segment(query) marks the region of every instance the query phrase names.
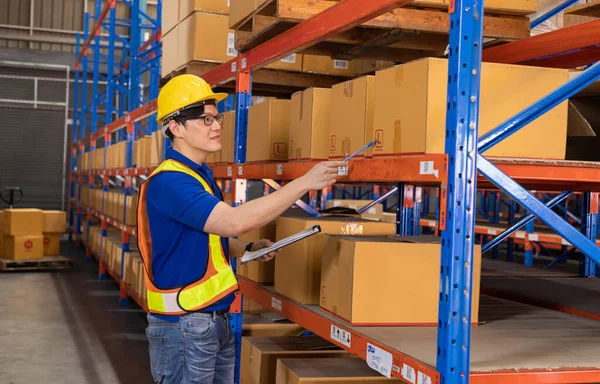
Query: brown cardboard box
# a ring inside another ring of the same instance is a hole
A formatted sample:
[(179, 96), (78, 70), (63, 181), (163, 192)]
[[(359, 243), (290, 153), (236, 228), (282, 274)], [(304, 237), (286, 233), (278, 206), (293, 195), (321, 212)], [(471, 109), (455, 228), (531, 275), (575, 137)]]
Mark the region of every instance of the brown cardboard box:
[[(374, 150), (374, 156), (400, 154), (444, 153), (445, 139), (445, 121), (447, 100), (447, 59), (426, 58), (377, 72), (374, 134), (378, 142)], [(566, 82), (569, 78), (568, 70), (490, 63), (483, 63), (482, 68), (479, 122), (479, 135), (485, 134), (514, 115)], [(567, 131), (568, 103), (564, 102), (519, 131), (486, 152), (487, 156), (564, 159)]]
[[(332, 106), (330, 116), (329, 137), (329, 158), (340, 159), (358, 150), (373, 139), (375, 80), (375, 76), (364, 76), (332, 86)], [(372, 154), (372, 150), (368, 149), (354, 158), (368, 157)]]
[(162, 7), (162, 12), (161, 16), (162, 24), (162, 29), (164, 36), (170, 33), (172, 29), (176, 26), (179, 20), (180, 8), (180, 0), (168, 0)]
[(276, 377), (276, 384), (307, 384), (336, 383), (343, 384), (356, 383), (364, 384), (399, 383), (398, 379), (389, 379), (379, 373), (368, 366), (364, 360), (356, 358), (346, 358), (342, 359), (336, 358), (285, 358), (277, 360)]
[(2, 232), (0, 232), (0, 258), (6, 257), (5, 256), (5, 242), (4, 237), (5, 239), (5, 234)]
[(303, 58), (302, 72), (321, 74), (345, 76), (352, 76), (354, 72), (353, 65), (353, 61), (339, 60), (335, 60), (327, 56), (305, 54)]
[(138, 196), (139, 195), (135, 194), (134, 195), (126, 197), (126, 201), (127, 211), (125, 220), (127, 225), (134, 226), (138, 225), (137, 224), (137, 212), (138, 200)]
[(288, 160), (288, 152), (290, 117), (290, 100), (283, 100), (269, 99), (248, 109), (247, 162), (276, 161)]
[(159, 165), (162, 161), (163, 153), (163, 139), (162, 132), (159, 130), (152, 133), (151, 138), (152, 144), (151, 146), (150, 165), (153, 166)]
[(253, 13), (257, 6), (257, 0), (230, 0), (229, 21), (229, 27), (232, 28), (237, 27), (237, 24)]
[(242, 313), (249, 314), (259, 314), (267, 312), (269, 312), (268, 308), (264, 307), (261, 305), (251, 300), (244, 298), (242, 305)]
[(43, 233), (43, 254), (46, 255), (52, 255), (52, 256), (60, 254), (60, 233)]
[(16, 236), (31, 235), (41, 235), (43, 231), (44, 218), (42, 209), (5, 209), (3, 212), (3, 217), (4, 223), (3, 228), (6, 235)]
[(26, 260), (39, 259), (43, 258), (44, 254), (43, 236), (41, 235), (21, 235), (19, 236), (5, 235), (4, 240), (5, 258), (12, 260)]
[(228, 16), (209, 13), (195, 12), (183, 21), (177, 26), (178, 40), (176, 68), (194, 60), (223, 63), (230, 60), (238, 54), (235, 48), (235, 36), (234, 32), (228, 29)]
[(179, 21), (182, 21), (195, 11), (201, 11), (222, 14), (226, 15), (229, 14), (229, 0), (179, 0), (180, 3), (179, 8)]
[(43, 233), (60, 233), (65, 232), (66, 226), (66, 212), (62, 211), (50, 210), (43, 210)]
[(243, 316), (242, 333), (243, 336), (252, 336), (256, 337), (271, 336), (299, 336), (305, 330), (302, 327), (287, 320), (274, 321), (261, 315), (253, 315), (249, 314)]
[[(247, 278), (258, 283), (272, 283), (274, 280), (274, 273), (275, 261), (273, 260), (266, 262), (251, 262), (242, 264), (238, 258), (237, 274)], [(276, 226), (274, 222), (266, 225), (259, 229), (253, 230), (239, 237), (240, 240), (246, 242), (251, 242), (263, 239), (268, 239), (275, 242), (276, 238)]]
[[(535, 0), (491, 0), (484, 4), (485, 12), (507, 15), (526, 15), (536, 13), (538, 9), (538, 2)], [(414, 6), (418, 7), (437, 8), (447, 9), (449, 2), (448, 0), (414, 0)]]
[(325, 358), (344, 357), (349, 356), (347, 352), (338, 348), (329, 342), (317, 336), (301, 337), (297, 336), (284, 337), (246, 337), (242, 339), (242, 346), (240, 368), (240, 384), (275, 384), (277, 360), (281, 358)]
[[(370, 237), (329, 236), (323, 250), (321, 276), (321, 308), (355, 325), (436, 325), (438, 320), (440, 258), (441, 252), (440, 238), (434, 236)], [(473, 323), (477, 323), (479, 304), (481, 264), (481, 246), (476, 245), (474, 253), (472, 305)], [(400, 300), (403, 305), (391, 307), (387, 304), (395, 299)], [(402, 296), (397, 299), (398, 291)]]
[[(371, 202), (367, 200), (354, 200), (335, 199), (326, 201), (326, 208), (341, 207), (345, 207), (357, 210), (357, 211), (363, 207)], [(360, 216), (364, 219), (381, 220), (383, 216), (383, 204), (378, 204), (368, 209), (368, 210)]]
[(322, 160), (328, 158), (329, 117), (331, 106), (332, 89), (318, 88), (310, 88), (304, 91), (293, 94), (291, 102), (290, 111), (289, 150), (289, 159), (298, 160)]
[(212, 159), (214, 163), (233, 163), (234, 159), (234, 149), (235, 127), (235, 111), (230, 111), (223, 113), (224, 117), (221, 134), (222, 151), (215, 153)]
[(389, 223), (372, 221), (351, 217), (333, 216), (316, 218), (282, 217), (277, 218), (277, 241), (290, 236), (317, 224), (321, 227), (321, 233), (283, 248), (275, 258), (275, 277), (274, 288), (276, 292), (286, 296), (302, 304), (318, 304), (321, 278), (321, 256), (326, 240), (325, 234), (350, 235), (395, 235), (395, 224)]
[(287, 56), (282, 59), (272, 63), (266, 66), (265, 68), (269, 69), (273, 69), (302, 72), (303, 56), (302, 54), (292, 54)]
[(143, 138), (144, 147), (143, 154), (144, 155), (143, 160), (143, 167), (149, 167), (151, 163), (152, 142), (152, 137), (149, 135)]

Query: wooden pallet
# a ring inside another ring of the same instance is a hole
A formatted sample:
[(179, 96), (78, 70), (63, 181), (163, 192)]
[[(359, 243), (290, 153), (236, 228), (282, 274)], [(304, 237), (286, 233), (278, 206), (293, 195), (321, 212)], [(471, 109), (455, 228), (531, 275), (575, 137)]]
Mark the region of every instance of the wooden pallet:
[(0, 271), (23, 271), (46, 270), (61, 270), (70, 269), (73, 264), (71, 259), (61, 256), (47, 256), (42, 259), (34, 260), (11, 260), (4, 258), (0, 258)]
[(584, 4), (572, 6), (565, 10), (565, 15), (569, 14), (570, 15), (575, 15), (593, 17), (600, 17), (600, 0), (591, 0)]
[[(259, 96), (288, 97), (294, 93), (312, 87), (329, 88), (334, 85), (344, 81), (349, 77), (340, 76), (316, 74), (263, 68), (253, 72), (252, 95)], [(220, 64), (211, 62), (193, 61), (166, 76), (161, 79), (161, 87), (173, 77), (185, 73), (201, 76), (206, 73), (215, 68)], [(235, 88), (235, 80), (216, 87), (214, 91), (232, 92)]]
[[(378, 17), (326, 41), (316, 44), (301, 53), (325, 55), (338, 59), (348, 60), (359, 58), (404, 62), (424, 57), (442, 56), (448, 43), (449, 15), (446, 10), (442, 9), (416, 7), (414, 2), (409, 6), (402, 7)], [(236, 48), (241, 52), (246, 52), (337, 3), (331, 0), (270, 0), (240, 23), (236, 31)], [(484, 37), (497, 43), (521, 39), (530, 36), (530, 21), (525, 15), (502, 15), (488, 13), (484, 14)]]

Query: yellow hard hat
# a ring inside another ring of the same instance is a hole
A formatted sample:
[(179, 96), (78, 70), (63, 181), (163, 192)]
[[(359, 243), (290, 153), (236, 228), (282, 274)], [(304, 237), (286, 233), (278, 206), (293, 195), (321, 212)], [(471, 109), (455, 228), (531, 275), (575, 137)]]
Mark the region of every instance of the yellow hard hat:
[(184, 74), (172, 78), (161, 90), (158, 97), (157, 123), (163, 124), (164, 119), (174, 114), (187, 107), (200, 104), (205, 101), (212, 100), (218, 102), (228, 97), (227, 93), (214, 93), (208, 83), (198, 76), (189, 74)]

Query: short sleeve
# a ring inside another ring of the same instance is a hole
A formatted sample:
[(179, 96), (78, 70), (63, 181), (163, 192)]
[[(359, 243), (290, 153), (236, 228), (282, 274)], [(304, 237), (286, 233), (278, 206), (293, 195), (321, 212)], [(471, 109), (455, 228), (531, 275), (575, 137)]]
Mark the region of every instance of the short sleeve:
[(197, 180), (186, 174), (179, 172), (162, 172), (152, 177), (147, 188), (147, 208), (151, 209), (165, 217), (181, 223), (197, 230), (203, 231), (207, 220), (214, 208), (221, 200), (207, 192)]

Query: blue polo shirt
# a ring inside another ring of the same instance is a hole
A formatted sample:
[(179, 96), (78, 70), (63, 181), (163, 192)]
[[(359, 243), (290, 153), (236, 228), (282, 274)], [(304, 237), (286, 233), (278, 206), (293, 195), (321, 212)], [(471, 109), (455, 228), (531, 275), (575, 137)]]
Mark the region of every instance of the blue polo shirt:
[[(208, 262), (208, 234), (203, 231), (206, 222), (213, 209), (222, 200), (218, 187), (213, 179), (213, 173), (206, 164), (199, 165), (172, 148), (166, 148), (166, 157), (182, 163), (195, 171), (211, 185), (216, 197), (206, 191), (197, 180), (186, 174), (179, 172), (162, 172), (154, 176), (148, 181), (147, 192), (147, 212), (152, 243), (152, 270), (155, 285), (162, 289), (169, 289), (186, 285), (203, 277), (206, 271)], [(206, 309), (206, 311), (214, 311), (228, 309), (235, 296), (231, 294)], [(229, 256), (228, 238), (222, 238), (224, 253)], [(156, 316), (162, 319), (177, 322), (180, 318), (173, 316)]]

